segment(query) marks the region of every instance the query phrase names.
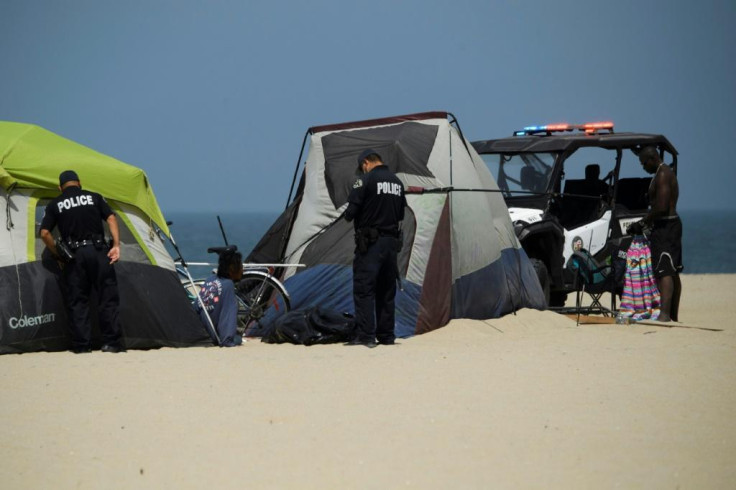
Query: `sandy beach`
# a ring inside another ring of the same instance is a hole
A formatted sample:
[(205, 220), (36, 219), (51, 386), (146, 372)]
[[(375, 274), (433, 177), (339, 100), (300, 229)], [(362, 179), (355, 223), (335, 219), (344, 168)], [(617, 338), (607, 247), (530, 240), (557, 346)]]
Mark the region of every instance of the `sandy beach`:
[[(732, 488), (736, 479), (736, 327), (734, 323), (736, 275), (684, 275), (681, 318), (685, 326), (619, 325), (580, 325), (556, 313), (524, 310), (504, 318), (484, 321), (456, 320), (440, 330), (375, 349), (361, 347), (268, 345), (255, 340), (233, 349), (205, 348), (167, 349), (110, 354), (38, 353), (0, 356), (0, 418), (0, 478), (2, 488), (315, 488), (616, 488), (677, 489)], [(699, 326), (723, 331), (684, 327)]]

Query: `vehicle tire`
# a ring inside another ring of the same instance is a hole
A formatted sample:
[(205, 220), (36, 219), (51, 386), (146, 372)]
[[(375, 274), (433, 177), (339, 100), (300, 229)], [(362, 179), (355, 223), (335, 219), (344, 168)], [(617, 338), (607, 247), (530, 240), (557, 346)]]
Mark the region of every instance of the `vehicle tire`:
[(544, 294), (544, 300), (546, 306), (550, 306), (550, 282), (549, 273), (546, 266), (543, 261), (538, 259), (532, 258), (530, 260), (534, 268), (536, 274), (538, 278)]
[(566, 303), (567, 299), (567, 293), (558, 291), (550, 293), (550, 298), (549, 307), (564, 307)]
[(236, 286), (236, 294), (239, 304), (238, 314), (239, 328), (248, 336), (260, 336), (264, 326), (280, 315), (289, 311), (291, 307), (288, 293), (283, 285), (277, 280), (265, 272), (253, 271), (245, 273)]

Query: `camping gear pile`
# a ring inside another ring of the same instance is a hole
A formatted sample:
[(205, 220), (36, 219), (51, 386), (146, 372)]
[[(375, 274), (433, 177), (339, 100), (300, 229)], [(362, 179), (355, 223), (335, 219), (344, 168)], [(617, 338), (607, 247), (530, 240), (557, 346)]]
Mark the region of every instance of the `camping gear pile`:
[[(159, 230), (168, 236), (169, 231), (146, 175), (142, 170), (99, 153), (34, 125), (0, 121), (0, 208), (5, 219), (0, 228), (0, 353), (69, 349), (67, 314), (61, 291), (59, 266), (38, 237), (38, 229), (47, 202), (59, 194), (58, 179), (60, 172), (69, 169), (76, 169), (84, 188), (102, 194), (118, 217), (121, 245), (121, 260), (116, 266), (121, 305), (120, 313), (125, 345), (129, 348), (147, 348), (167, 346), (211, 345), (211, 341), (192, 309), (175, 271), (175, 265), (158, 234)], [(92, 319), (96, 323), (95, 307), (91, 307)], [(95, 323), (93, 337), (100, 338)]]
[[(445, 325), (453, 318), (485, 319), (498, 317), (524, 307), (545, 308), (544, 295), (532, 266), (515, 235), (506, 205), (488, 168), (462, 134), (453, 115), (443, 111), (309, 128), (303, 142), (309, 141), (309, 150), (299, 183), (293, 194), (300, 166), (298, 162), (286, 208), (245, 261), (262, 263), (297, 262), (307, 265), (304, 269), (288, 268), (282, 271), (282, 278), (291, 294), (293, 310), (317, 306), (340, 312), (354, 312), (352, 293), (353, 225), (342, 219), (349, 193), (356, 180), (356, 159), (363, 150), (371, 147), (381, 154), (385, 163), (402, 181), (406, 189), (408, 207), (403, 225), (403, 246), (398, 258), (401, 287), (396, 296), (396, 333), (399, 338), (424, 333)], [(268, 325), (260, 325), (247, 333), (257, 335), (268, 331)]]

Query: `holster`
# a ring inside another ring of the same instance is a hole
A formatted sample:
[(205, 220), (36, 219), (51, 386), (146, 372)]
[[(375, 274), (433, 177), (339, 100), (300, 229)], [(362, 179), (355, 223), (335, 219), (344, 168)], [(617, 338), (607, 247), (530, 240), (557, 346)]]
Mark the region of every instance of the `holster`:
[(403, 231), (401, 228), (398, 233), (398, 235), (396, 239), (396, 251), (397, 253), (401, 252), (401, 251), (403, 247), (403, 240), (404, 236)]
[(57, 254), (57, 257), (64, 263), (68, 263), (74, 260), (74, 254), (68, 244), (61, 239), (62, 238), (57, 238), (55, 242)]
[(94, 246), (96, 250), (104, 250), (107, 245), (106, 241), (102, 238), (98, 238), (94, 239)]
[(363, 254), (367, 253), (369, 247), (378, 240), (379, 234), (378, 230), (375, 228), (363, 228), (356, 230), (355, 237), (356, 249), (358, 253)]

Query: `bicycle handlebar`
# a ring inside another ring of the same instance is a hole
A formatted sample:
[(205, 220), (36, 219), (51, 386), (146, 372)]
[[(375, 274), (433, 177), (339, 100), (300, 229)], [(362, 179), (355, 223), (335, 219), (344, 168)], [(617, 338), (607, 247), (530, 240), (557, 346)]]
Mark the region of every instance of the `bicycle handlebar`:
[[(243, 263), (243, 267), (246, 269), (255, 268), (278, 267), (298, 267), (296, 268), (306, 267), (306, 264), (292, 263)], [(201, 262), (187, 262), (188, 265), (199, 266), (217, 266), (217, 263)]]

